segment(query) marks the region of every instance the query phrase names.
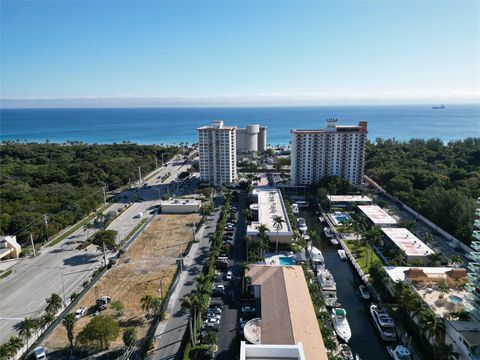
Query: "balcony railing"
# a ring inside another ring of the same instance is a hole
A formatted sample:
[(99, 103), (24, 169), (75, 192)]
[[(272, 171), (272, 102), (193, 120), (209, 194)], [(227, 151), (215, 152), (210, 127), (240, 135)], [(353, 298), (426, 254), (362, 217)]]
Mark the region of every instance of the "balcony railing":
[[(471, 243), (471, 247), (475, 250), (479, 252), (480, 252), (480, 241), (474, 241)], [(474, 237), (475, 237), (480, 240), (480, 231), (474, 231)], [(475, 236), (475, 233), (477, 233), (477, 236)]]

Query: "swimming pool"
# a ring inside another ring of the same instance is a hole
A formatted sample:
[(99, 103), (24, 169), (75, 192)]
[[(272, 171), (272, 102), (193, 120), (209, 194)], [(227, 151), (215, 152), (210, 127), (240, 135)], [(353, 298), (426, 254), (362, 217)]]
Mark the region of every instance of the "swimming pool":
[(458, 304), (463, 302), (463, 299), (458, 296), (454, 295), (450, 295), (448, 298), (449, 301), (453, 303), (457, 303)]
[(287, 265), (295, 265), (295, 259), (292, 257), (283, 256), (279, 256), (279, 264), (284, 266)]
[(342, 222), (347, 222), (351, 220), (351, 216), (349, 214), (345, 213), (332, 213), (334, 214), (329, 214), (332, 220), (336, 226), (341, 225)]

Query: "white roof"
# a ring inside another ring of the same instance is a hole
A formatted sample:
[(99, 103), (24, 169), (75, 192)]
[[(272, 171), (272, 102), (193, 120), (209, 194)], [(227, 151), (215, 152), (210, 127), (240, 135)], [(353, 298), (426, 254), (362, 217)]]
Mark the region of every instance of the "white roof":
[(273, 216), (279, 216), (284, 220), (283, 227), (279, 229), (278, 235), (291, 235), (292, 233), (291, 225), (288, 218), (280, 190), (272, 187), (258, 187), (253, 189), (252, 195), (257, 197), (258, 211), (258, 222), (254, 222), (248, 227), (247, 232), (251, 234), (253, 232), (258, 232), (257, 227), (261, 224), (265, 225), (271, 232), (276, 234), (276, 230), (273, 223)]
[(405, 228), (381, 228), (382, 232), (393, 242), (401, 249), (404, 250), (407, 256), (427, 256), (435, 252), (430, 248), (407, 229)]
[(366, 196), (360, 195), (328, 195), (327, 197), (330, 201), (331, 202), (370, 202), (373, 200), (372, 199)]
[(201, 200), (189, 199), (168, 199), (170, 200), (165, 200), (161, 201), (161, 205), (177, 206), (192, 205), (201, 205)]
[(393, 225), (398, 222), (385, 211), (377, 205), (363, 205), (358, 207), (375, 225)]
[(405, 271), (412, 269), (417, 269), (421, 270), (428, 276), (435, 278), (441, 277), (443, 275), (454, 268), (448, 267), (418, 267), (414, 266), (410, 267), (406, 266), (386, 266), (384, 268), (386, 272), (393, 282), (401, 281), (405, 281)]

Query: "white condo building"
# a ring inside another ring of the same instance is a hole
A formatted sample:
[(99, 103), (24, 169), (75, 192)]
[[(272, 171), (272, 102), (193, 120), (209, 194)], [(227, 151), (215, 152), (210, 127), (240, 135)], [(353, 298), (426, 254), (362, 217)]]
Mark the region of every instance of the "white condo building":
[(337, 124), (337, 119), (327, 119), (327, 128), (316, 130), (292, 130), (291, 175), (292, 181), (292, 185), (307, 185), (318, 182), (325, 176), (339, 176), (357, 185), (361, 185), (364, 172), (365, 154), (365, 149), (368, 131), (366, 121), (360, 121), (358, 125), (341, 126)]
[(200, 180), (216, 186), (220, 186), (224, 184), (232, 183), (237, 178), (236, 163), (236, 126), (224, 126), (223, 121), (213, 121), (211, 126), (206, 126), (198, 128), (198, 143), (200, 176)]

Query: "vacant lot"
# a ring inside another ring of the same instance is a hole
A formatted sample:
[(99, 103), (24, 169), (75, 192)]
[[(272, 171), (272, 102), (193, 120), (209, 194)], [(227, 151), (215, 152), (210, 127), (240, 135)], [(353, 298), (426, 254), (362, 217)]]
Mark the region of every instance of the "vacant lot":
[[(199, 222), (199, 215), (162, 215), (156, 219), (149, 226), (112, 268), (80, 301), (78, 307), (89, 307), (89, 314), (78, 320), (75, 326), (75, 335), (91, 320), (90, 316), (94, 311), (95, 300), (103, 295), (111, 296), (112, 301), (119, 300), (124, 303), (125, 309), (122, 315), (117, 318), (122, 329), (131, 326), (136, 326), (139, 338), (146, 334), (150, 321), (145, 318), (145, 314), (141, 307), (140, 300), (144, 294), (161, 296), (161, 287), (166, 292), (175, 273), (176, 265), (176, 259), (181, 251), (184, 251), (193, 237), (193, 221)], [(49, 349), (65, 348), (68, 344), (65, 328), (59, 325), (55, 330), (46, 340), (44, 344)], [(123, 346), (121, 334), (111, 346), (111, 349)], [(102, 313), (116, 315), (110, 308)]]

